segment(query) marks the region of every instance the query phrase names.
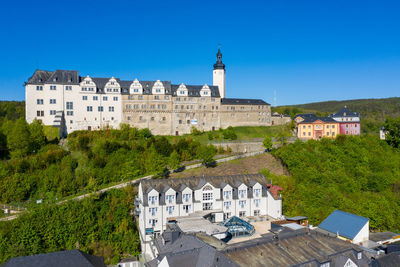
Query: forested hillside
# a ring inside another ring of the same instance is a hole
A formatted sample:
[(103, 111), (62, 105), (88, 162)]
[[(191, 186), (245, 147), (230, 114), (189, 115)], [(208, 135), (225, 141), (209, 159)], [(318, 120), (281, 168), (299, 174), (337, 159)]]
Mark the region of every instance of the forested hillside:
[(103, 257), (107, 264), (117, 264), (122, 256), (138, 255), (140, 251), (140, 242), (135, 223), (132, 216), (134, 195), (133, 187), (128, 187), (122, 190), (115, 190), (80, 201), (74, 201), (59, 205), (48, 205), (38, 206), (30, 212), (22, 215), (16, 220), (4, 222), (0, 222), (0, 265), (12, 257), (22, 256), (77, 248), (88, 253)]
[(363, 133), (372, 132), (377, 133), (384, 122), (386, 117), (400, 117), (400, 97), (392, 97), (394, 98), (374, 99), (362, 99), (356, 100), (334, 101), (319, 102), (306, 104), (286, 106), (277, 107), (275, 110), (282, 113), (289, 114), (292, 116), (296, 115), (297, 113), (314, 112), (321, 116), (326, 116), (339, 110), (346, 105), (351, 110), (361, 114), (361, 128)]
[(370, 229), (400, 231), (400, 152), (375, 136), (365, 135), (362, 136), (341, 136), (334, 140), (322, 139), (321, 141), (311, 140), (305, 143), (300, 141), (283, 147), (273, 152), (275, 156), (281, 159), (287, 166), (292, 176), (288, 177), (284, 176), (278, 177), (276, 181), (283, 187), (284, 211), (286, 215), (300, 215), (309, 216), (311, 224), (318, 224), (334, 210), (339, 209), (370, 218)]

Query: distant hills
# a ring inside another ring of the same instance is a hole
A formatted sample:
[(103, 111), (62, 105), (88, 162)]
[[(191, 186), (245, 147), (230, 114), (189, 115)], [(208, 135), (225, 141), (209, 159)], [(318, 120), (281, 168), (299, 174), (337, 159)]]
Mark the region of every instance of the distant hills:
[(344, 106), (347, 106), (352, 111), (360, 113), (361, 115), (362, 132), (366, 133), (368, 132), (377, 133), (384, 122), (386, 117), (400, 117), (400, 97), (391, 97), (393, 98), (373, 99), (362, 99), (338, 101), (327, 101), (296, 105), (280, 106), (272, 109), (275, 111), (293, 116), (299, 113), (311, 112), (315, 113), (319, 116), (326, 116), (339, 110)]

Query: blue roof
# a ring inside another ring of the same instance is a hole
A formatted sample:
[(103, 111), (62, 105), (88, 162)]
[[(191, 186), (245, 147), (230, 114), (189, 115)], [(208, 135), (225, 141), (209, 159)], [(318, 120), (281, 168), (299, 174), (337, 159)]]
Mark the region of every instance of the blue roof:
[(319, 228), (323, 229), (330, 232), (350, 239), (354, 239), (359, 232), (365, 225), (370, 219), (353, 214), (338, 210), (333, 211), (319, 226)]

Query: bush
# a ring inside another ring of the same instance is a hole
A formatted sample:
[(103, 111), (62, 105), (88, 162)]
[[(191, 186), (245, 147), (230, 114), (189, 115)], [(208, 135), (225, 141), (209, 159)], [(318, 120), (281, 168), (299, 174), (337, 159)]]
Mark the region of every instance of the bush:
[(225, 139), (232, 140), (236, 140), (237, 138), (237, 136), (233, 128), (234, 127), (229, 126), (227, 129), (223, 130), (223, 138)]
[(196, 128), (197, 127), (192, 126), (191, 129), (191, 134), (195, 136), (201, 135), (204, 133)]

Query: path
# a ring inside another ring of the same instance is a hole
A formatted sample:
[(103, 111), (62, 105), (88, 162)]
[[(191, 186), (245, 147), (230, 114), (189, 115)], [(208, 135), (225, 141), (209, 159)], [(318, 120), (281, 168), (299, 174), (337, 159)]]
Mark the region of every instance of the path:
[[(62, 204), (72, 200), (81, 200), (90, 196), (94, 194), (103, 193), (113, 189), (118, 189), (123, 188), (129, 185), (133, 185), (138, 184), (143, 180), (147, 180), (151, 179), (154, 175), (150, 175), (132, 180), (112, 186), (94, 192), (81, 195), (68, 199), (57, 202), (56, 204)], [(254, 156), (259, 155), (264, 153), (264, 151), (257, 151), (255, 152), (247, 153), (233, 156), (216, 160), (217, 163), (220, 163), (229, 161), (242, 158)], [(202, 166), (202, 163), (197, 163), (185, 167), (184, 171), (191, 169), (197, 168)], [(9, 217), (0, 218), (0, 221), (7, 221), (15, 219), (20, 215), (18, 213), (17, 215), (7, 216)]]

